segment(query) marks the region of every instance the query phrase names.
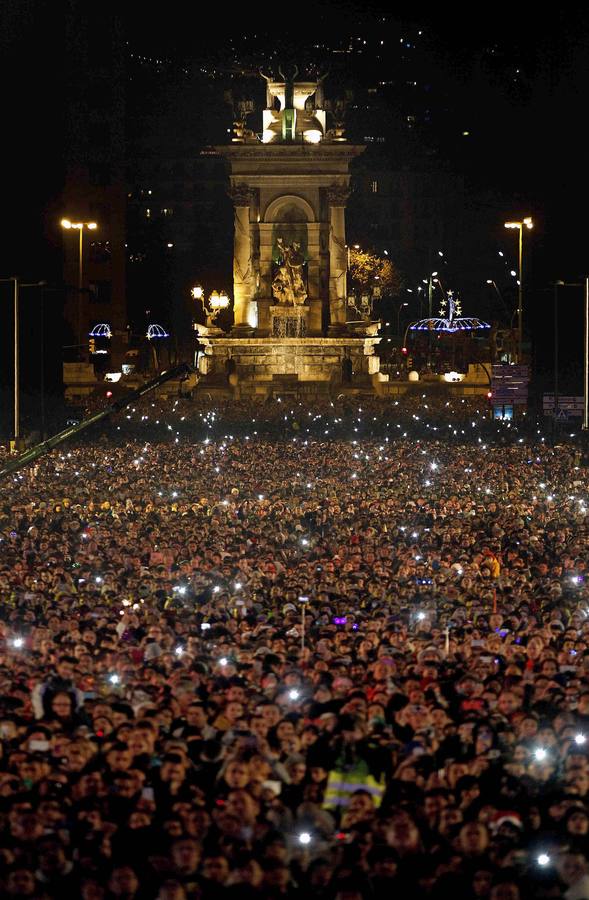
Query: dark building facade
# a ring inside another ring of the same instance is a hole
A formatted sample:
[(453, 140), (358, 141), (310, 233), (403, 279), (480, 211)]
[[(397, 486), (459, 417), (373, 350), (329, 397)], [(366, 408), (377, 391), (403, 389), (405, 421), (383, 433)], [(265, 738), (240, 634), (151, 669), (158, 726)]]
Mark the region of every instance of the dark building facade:
[(107, 5), (94, 8), (70, 3), (65, 14), (65, 81), (67, 98), (65, 125), (65, 172), (60, 214), (53, 224), (58, 229), (61, 215), (74, 222), (96, 222), (96, 230), (84, 230), (82, 248), (82, 277), (79, 285), (80, 250), (78, 231), (62, 229), (65, 293), (64, 316), (66, 327), (65, 344), (71, 346), (70, 358), (88, 359), (88, 332), (96, 323), (107, 322), (113, 331), (112, 351), (119, 356), (126, 340), (126, 245), (125, 120), (125, 48), (121, 17)]

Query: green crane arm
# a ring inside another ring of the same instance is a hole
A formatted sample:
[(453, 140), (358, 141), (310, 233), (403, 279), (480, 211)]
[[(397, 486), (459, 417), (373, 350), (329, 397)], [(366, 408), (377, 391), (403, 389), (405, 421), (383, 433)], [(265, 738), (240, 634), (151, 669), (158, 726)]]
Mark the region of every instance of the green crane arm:
[(86, 418), (77, 425), (73, 425), (31, 448), (8, 462), (0, 471), (0, 480), (34, 461), (70, 438), (79, 434), (91, 426), (126, 407), (130, 403), (170, 380), (191, 372), (191, 368), (188, 364), (184, 363), (165, 372), (115, 401), (104, 409)]

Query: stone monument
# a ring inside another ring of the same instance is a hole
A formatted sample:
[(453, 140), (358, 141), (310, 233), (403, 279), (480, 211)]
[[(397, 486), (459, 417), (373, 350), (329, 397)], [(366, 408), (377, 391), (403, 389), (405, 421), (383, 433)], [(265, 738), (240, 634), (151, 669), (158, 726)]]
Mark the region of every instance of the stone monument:
[(379, 366), (376, 350), (378, 322), (347, 327), (347, 252), (344, 214), (349, 193), (350, 163), (365, 148), (347, 143), (341, 121), (329, 129), (321, 79), (298, 81), (296, 70), (293, 77), (276, 80), (266, 75), (266, 102), (262, 117), (262, 132), (257, 134), (246, 127), (245, 116), (251, 113), (251, 103), (235, 124), (232, 144), (215, 148), (228, 162), (231, 199), (234, 206), (233, 327), (229, 335), (210, 335), (200, 328), (200, 339), (206, 348), (200, 366), (204, 387), (230, 372), (232, 389), (240, 396), (283, 392), (280, 382), (285, 379), (297, 393), (319, 392), (351, 382), (358, 389), (370, 389)]

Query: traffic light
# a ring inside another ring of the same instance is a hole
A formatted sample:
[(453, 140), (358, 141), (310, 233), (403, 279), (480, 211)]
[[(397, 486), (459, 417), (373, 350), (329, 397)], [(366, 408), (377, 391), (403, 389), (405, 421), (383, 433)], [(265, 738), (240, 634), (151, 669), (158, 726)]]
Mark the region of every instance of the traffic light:
[(96, 344), (94, 336), (89, 338), (88, 346), (89, 352), (92, 356), (96, 351)]

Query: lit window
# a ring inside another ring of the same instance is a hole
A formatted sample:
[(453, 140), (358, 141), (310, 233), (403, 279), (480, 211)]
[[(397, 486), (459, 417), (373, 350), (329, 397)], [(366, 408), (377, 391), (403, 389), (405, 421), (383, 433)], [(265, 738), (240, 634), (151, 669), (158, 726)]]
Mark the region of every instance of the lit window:
[(371, 189), (372, 193), (377, 193), (378, 191), (378, 181), (376, 180), (372, 180), (371, 185)]

